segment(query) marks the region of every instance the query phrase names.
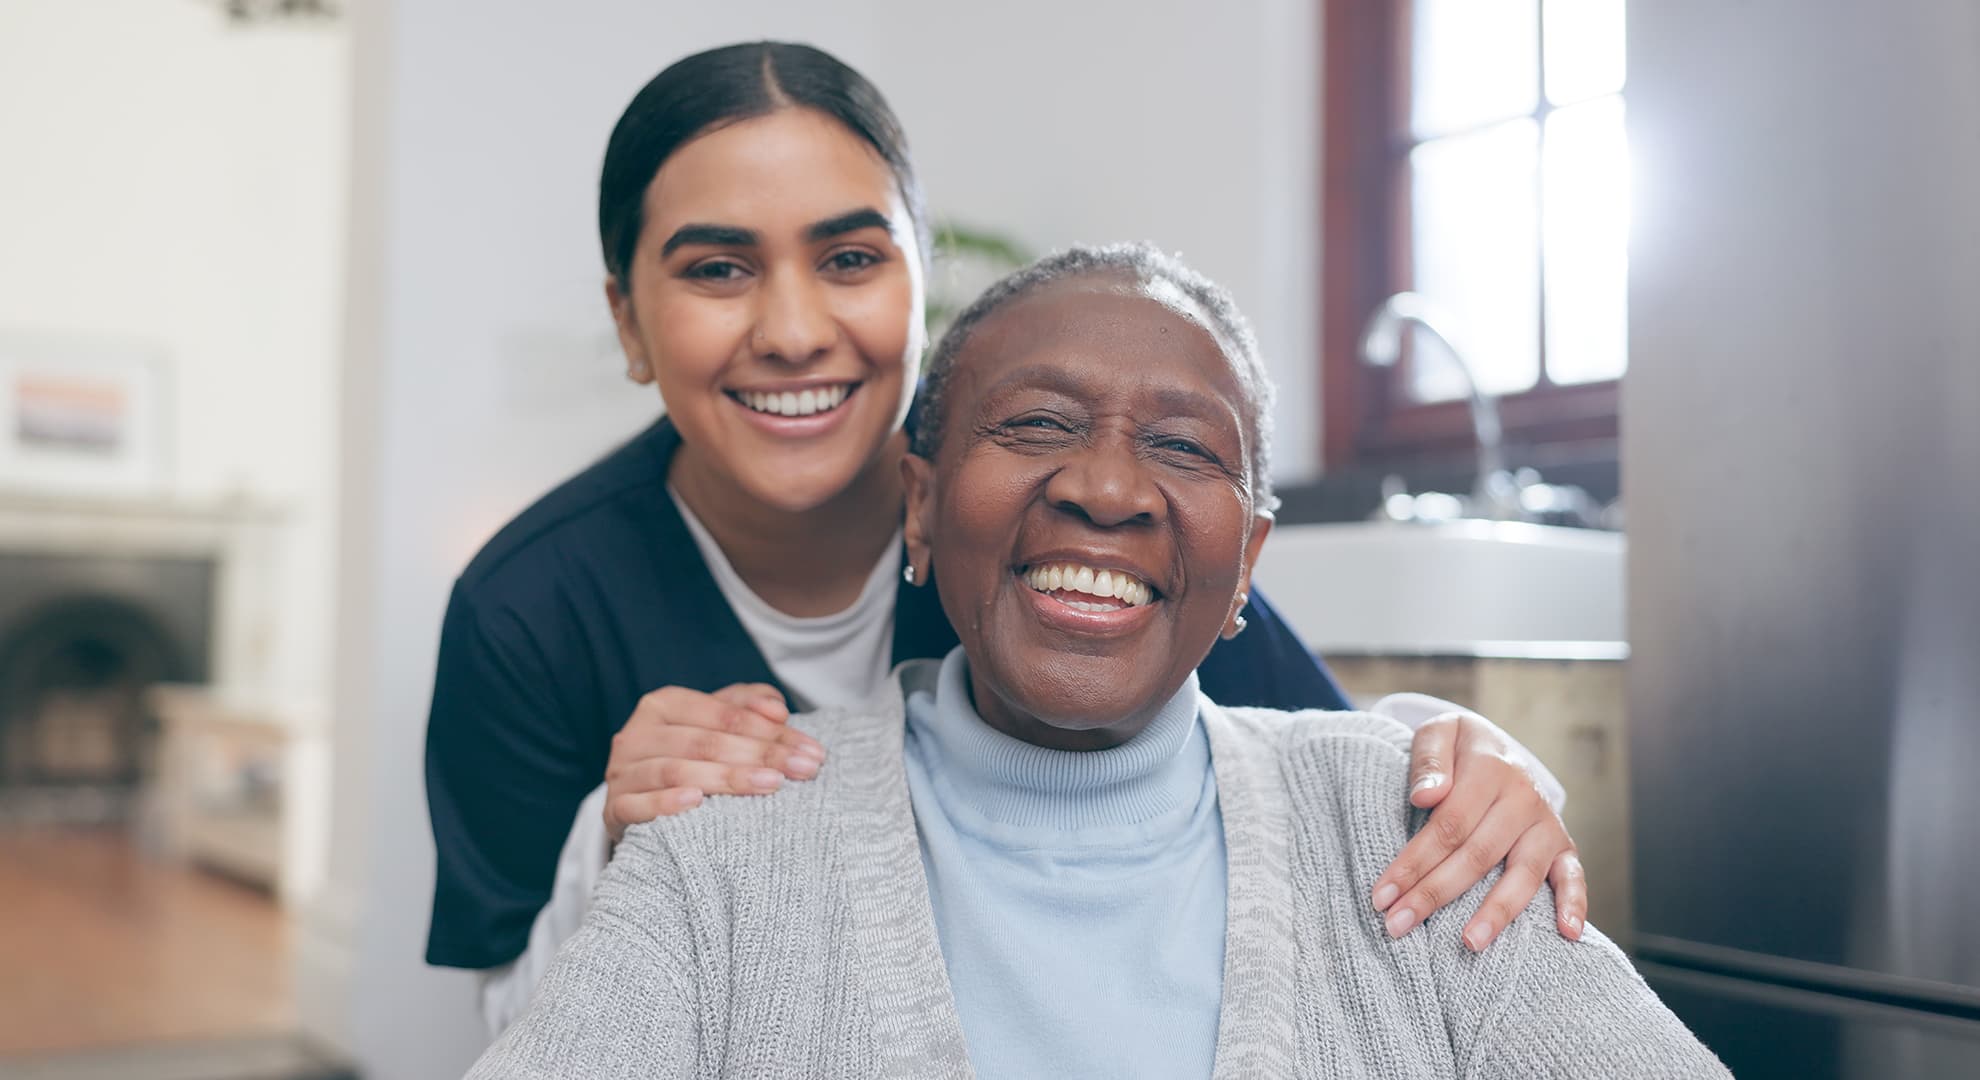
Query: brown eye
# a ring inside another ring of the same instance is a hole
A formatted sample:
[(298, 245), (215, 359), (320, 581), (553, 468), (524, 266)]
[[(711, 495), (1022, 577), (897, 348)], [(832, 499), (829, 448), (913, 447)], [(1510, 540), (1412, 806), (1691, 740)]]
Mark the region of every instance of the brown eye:
[(724, 282), (738, 280), (746, 273), (741, 265), (729, 260), (707, 260), (693, 265), (686, 269), (681, 276), (693, 280)]
[(826, 269), (843, 274), (855, 273), (878, 264), (881, 260), (874, 254), (860, 250), (853, 249), (836, 252), (827, 258)]

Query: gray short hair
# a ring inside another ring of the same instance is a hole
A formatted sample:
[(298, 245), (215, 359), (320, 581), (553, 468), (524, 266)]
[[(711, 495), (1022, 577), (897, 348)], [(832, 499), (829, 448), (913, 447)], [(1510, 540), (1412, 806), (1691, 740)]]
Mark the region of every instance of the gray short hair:
[(1175, 287), (1203, 310), (1213, 324), (1209, 328), (1228, 353), (1245, 397), (1243, 412), (1251, 433), (1250, 482), (1255, 507), (1268, 511), (1276, 506), (1269, 472), (1274, 386), (1260, 355), (1252, 330), (1227, 290), (1148, 242), (1075, 247), (1045, 256), (998, 281), (961, 312), (932, 351), (924, 367), (911, 452), (932, 460), (943, 437), (947, 390), (961, 354), (977, 327), (995, 311), (1048, 285), (1071, 278), (1114, 274), (1145, 284), (1159, 282)]

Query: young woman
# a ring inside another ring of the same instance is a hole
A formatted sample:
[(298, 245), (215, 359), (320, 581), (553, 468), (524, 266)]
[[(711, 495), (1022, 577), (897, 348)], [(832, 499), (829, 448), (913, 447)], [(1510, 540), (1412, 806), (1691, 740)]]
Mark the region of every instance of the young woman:
[[(764, 43), (710, 50), (671, 65), (637, 94), (606, 148), (598, 205), (607, 294), (632, 380), (659, 387), (667, 418), (555, 490), (503, 529), (460, 576), (444, 624), (428, 737), (427, 788), (439, 862), (427, 960), (486, 971), (484, 1008), (496, 1028), (519, 1010), (556, 946), (575, 929), (610, 846), (628, 824), (691, 808), (706, 794), (763, 794), (817, 775), (825, 754), (817, 739), (783, 724), (788, 708), (854, 704), (882, 685), (894, 663), (947, 654), (958, 638), (929, 592), (901, 585), (904, 429), (922, 347), (926, 216), (899, 125), (878, 92), (854, 71), (814, 48)], [(1507, 863), (1493, 905), (1520, 910), (1550, 873), (1561, 898), (1561, 933), (1577, 936), (1586, 901), (1571, 840), (1535, 785), (1552, 779), (1492, 725), (1470, 715), (1421, 727), (1412, 797), (1450, 827), (1422, 831), (1370, 896), (1398, 934), (1479, 879), (1478, 867)], [(1212, 650), (1199, 671), (1206, 691), (1225, 704), (1338, 708), (1346, 704), (1324, 670), (1255, 592), (1245, 634)], [(1475, 944), (1489, 943), (1494, 923), (1479, 919)], [(1436, 712), (1408, 702), (1418, 725)]]
[[(1223, 290), (1144, 245), (1056, 254), (994, 288), (957, 322), (931, 359), (926, 410), (908, 459), (907, 565), (935, 585), (962, 641), (945, 659), (908, 662), (871, 702), (798, 718), (834, 752), (816, 783), (631, 830), (604, 878), (595, 907), (523, 1016), (469, 1074), (476, 1078), (722, 1076), (861, 1077), (1723, 1077), (1729, 1075), (1598, 932), (1577, 945), (1551, 932), (1552, 904), (1538, 896), (1486, 957), (1466, 953), (1453, 917), (1396, 942), (1366, 908), (1365, 893), (1408, 836), (1406, 729), (1366, 714), (1219, 708), (1193, 671), (1215, 641), (1239, 634), (1251, 568), (1270, 528), (1266, 451), (1270, 385), (1244, 322)], [(1482, 885), (1454, 907), (1476, 912)]]

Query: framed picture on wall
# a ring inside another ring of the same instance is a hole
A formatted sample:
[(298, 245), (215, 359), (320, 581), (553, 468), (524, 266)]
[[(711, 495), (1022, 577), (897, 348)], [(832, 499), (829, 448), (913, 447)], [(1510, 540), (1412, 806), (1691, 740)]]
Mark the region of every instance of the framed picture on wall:
[(0, 330), (0, 489), (85, 495), (138, 495), (158, 493), (165, 485), (168, 423), (167, 374), (163, 351), (145, 344), (48, 333), (23, 333)]

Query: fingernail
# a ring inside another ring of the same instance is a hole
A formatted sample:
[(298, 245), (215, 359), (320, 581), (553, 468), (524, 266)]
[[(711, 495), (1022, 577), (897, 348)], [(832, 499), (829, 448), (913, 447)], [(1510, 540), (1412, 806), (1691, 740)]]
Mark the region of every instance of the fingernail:
[(1570, 928), (1578, 937), (1583, 928), (1581, 916), (1572, 914), (1567, 918), (1567, 923)]
[(1398, 897), (1400, 893), (1399, 887), (1393, 883), (1385, 883), (1376, 890), (1373, 896), (1374, 907), (1379, 911), (1387, 909)]
[(795, 778), (806, 779), (814, 777), (822, 767), (822, 762), (815, 757), (802, 753), (797, 753), (787, 759), (787, 769)]
[(1415, 924), (1416, 916), (1412, 909), (1405, 907), (1390, 913), (1385, 924), (1387, 932), (1392, 938), (1400, 938), (1409, 932)]
[(677, 797), (677, 805), (679, 810), (691, 809), (702, 804), (704, 797), (703, 791), (695, 790), (690, 790)]
[(1481, 922), (1467, 928), (1463, 936), (1466, 944), (1473, 952), (1481, 952), (1489, 942), (1491, 935), (1491, 928), (1489, 924)]
[(752, 769), (747, 776), (752, 787), (774, 790), (782, 785), (784, 778), (782, 773), (776, 770), (767, 768)]
[(1442, 785), (1445, 777), (1439, 773), (1429, 773), (1420, 778), (1412, 789), (1412, 794), (1432, 790)]

